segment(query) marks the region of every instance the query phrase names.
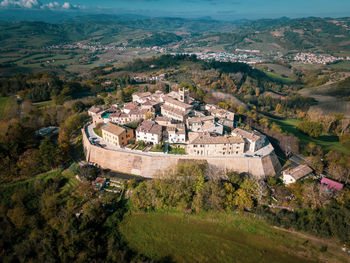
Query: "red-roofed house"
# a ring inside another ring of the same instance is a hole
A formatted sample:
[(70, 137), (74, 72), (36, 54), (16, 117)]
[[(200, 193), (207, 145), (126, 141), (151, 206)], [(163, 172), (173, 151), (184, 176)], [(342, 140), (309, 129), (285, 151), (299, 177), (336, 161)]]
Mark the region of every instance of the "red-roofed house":
[(330, 191), (335, 191), (333, 190), (340, 191), (342, 190), (344, 185), (336, 181), (329, 179), (325, 177), (324, 176), (321, 180), (321, 185), (323, 189)]

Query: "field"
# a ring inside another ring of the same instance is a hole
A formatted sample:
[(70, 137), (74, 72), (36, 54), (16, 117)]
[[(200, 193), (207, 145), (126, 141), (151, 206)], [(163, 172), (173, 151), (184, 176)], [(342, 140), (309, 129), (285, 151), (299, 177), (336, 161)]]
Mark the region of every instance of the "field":
[(343, 61), (341, 62), (329, 65), (327, 67), (334, 70), (343, 70), (350, 71), (350, 61)]
[(308, 144), (309, 142), (313, 142), (317, 145), (321, 146), (324, 151), (328, 151), (332, 150), (344, 153), (348, 155), (350, 155), (350, 149), (345, 148), (339, 141), (338, 137), (337, 136), (333, 136), (323, 135), (317, 138), (312, 138), (300, 132), (297, 128), (299, 121), (295, 119), (280, 119), (268, 117), (271, 118), (269, 119), (275, 122), (282, 127), (283, 130), (294, 135), (299, 139), (301, 144), (304, 145)]
[[(161, 260), (165, 262), (279, 262), (315, 262), (326, 259), (332, 262), (345, 262), (346, 254), (342, 255), (340, 248), (336, 244), (304, 235), (299, 235), (285, 231), (278, 230), (257, 219), (251, 217), (232, 214), (218, 213), (212, 214), (190, 215), (178, 213), (136, 213), (125, 218), (120, 228), (122, 233), (129, 243), (130, 247), (151, 258)], [(328, 246), (327, 252), (320, 252), (324, 246)]]
[(280, 75), (284, 75), (290, 78), (296, 78), (295, 74), (292, 71), (292, 70), (287, 67), (277, 64), (268, 63), (266, 64), (262, 64), (263, 67), (267, 67), (268, 69), (273, 70), (271, 71)]
[(286, 84), (290, 84), (294, 82), (296, 80), (293, 80), (293, 79), (289, 77), (285, 77), (276, 73), (272, 72), (265, 72), (267, 76), (268, 76), (272, 79)]
[(0, 97), (0, 118), (2, 118), (9, 108), (11, 103), (11, 98), (9, 97)]

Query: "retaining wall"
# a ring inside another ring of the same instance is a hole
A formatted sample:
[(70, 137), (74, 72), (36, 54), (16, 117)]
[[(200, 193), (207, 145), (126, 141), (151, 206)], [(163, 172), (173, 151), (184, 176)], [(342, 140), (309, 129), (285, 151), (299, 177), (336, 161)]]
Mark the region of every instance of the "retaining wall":
[(117, 171), (151, 178), (156, 174), (168, 168), (175, 166), (179, 161), (206, 160), (209, 166), (216, 169), (224, 171), (227, 170), (232, 170), (240, 173), (244, 172), (248, 172), (253, 175), (259, 177), (264, 177), (270, 175), (275, 175), (276, 173), (281, 167), (277, 157), (273, 150), (269, 155), (262, 157), (240, 157), (236, 156), (216, 157), (210, 157), (206, 156), (202, 157), (197, 156), (177, 155), (166, 155), (162, 156), (158, 155), (150, 156), (149, 154), (136, 152), (129, 152), (105, 149), (91, 144), (86, 135), (84, 129), (82, 129), (84, 150), (87, 161), (97, 163), (103, 168)]

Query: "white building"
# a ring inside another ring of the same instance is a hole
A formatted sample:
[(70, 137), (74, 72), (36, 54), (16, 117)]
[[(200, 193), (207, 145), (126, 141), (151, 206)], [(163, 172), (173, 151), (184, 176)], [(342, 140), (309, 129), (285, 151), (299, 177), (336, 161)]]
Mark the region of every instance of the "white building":
[(162, 140), (162, 126), (161, 126), (150, 120), (146, 120), (141, 123), (141, 124), (136, 130), (136, 139), (137, 141), (141, 141), (148, 142), (154, 144), (159, 144)]
[(312, 170), (311, 168), (306, 165), (300, 165), (294, 168), (290, 168), (282, 172), (283, 180), (283, 181), (286, 185), (294, 183), (298, 181), (311, 175), (313, 171)]
[(132, 94), (132, 101), (135, 102), (140, 103), (140, 104), (144, 103), (149, 100), (149, 98), (152, 94), (149, 92), (144, 92), (140, 93), (136, 93)]
[(168, 142), (171, 143), (185, 143), (186, 141), (186, 132), (184, 124), (177, 124), (177, 125), (173, 127), (171, 126), (167, 127), (168, 138)]

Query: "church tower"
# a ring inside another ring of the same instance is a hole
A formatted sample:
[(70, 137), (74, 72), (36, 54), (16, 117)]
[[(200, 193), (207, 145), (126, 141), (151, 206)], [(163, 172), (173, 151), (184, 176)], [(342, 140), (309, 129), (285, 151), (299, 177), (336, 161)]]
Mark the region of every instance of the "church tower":
[(185, 87), (179, 89), (179, 100), (185, 103), (189, 103), (189, 90), (184, 88)]

